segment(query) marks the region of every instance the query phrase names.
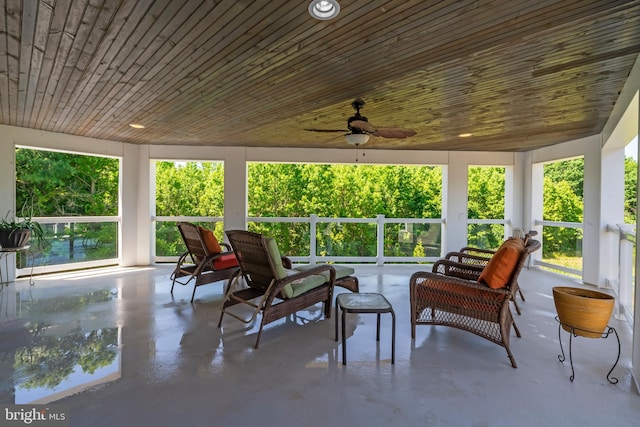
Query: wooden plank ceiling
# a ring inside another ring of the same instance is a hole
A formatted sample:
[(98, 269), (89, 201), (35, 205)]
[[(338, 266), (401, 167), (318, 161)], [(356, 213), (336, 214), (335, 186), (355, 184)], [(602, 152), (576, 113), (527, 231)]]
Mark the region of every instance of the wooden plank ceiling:
[[(0, 20), (0, 123), (9, 125), (139, 144), (173, 144), (219, 146), (321, 147), (350, 148), (340, 133), (310, 132), (305, 128), (346, 130), (346, 119), (354, 113), (350, 103), (359, 96), (367, 102), (362, 112), (374, 126), (411, 128), (418, 134), (408, 139), (372, 138), (366, 148), (514, 151), (527, 150), (600, 133), (640, 51), (640, 1), (549, 0), (439, 1), (409, 0), (340, 0), (341, 14), (332, 21), (316, 21), (307, 12), (308, 0), (234, 0), (0, 0), (4, 13)], [(131, 129), (129, 123), (144, 123), (146, 129)], [(472, 137), (460, 138), (461, 133), (473, 133)]]

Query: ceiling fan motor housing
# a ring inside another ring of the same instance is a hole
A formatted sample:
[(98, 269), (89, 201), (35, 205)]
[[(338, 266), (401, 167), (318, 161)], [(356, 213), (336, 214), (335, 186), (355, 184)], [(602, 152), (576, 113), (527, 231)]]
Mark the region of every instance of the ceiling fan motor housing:
[(351, 133), (358, 134), (365, 134), (366, 132), (362, 129), (356, 127), (352, 127), (351, 124), (352, 122), (357, 120), (362, 121), (368, 122), (368, 119), (364, 116), (360, 115), (359, 111), (353, 116), (351, 116), (348, 120), (348, 128)]

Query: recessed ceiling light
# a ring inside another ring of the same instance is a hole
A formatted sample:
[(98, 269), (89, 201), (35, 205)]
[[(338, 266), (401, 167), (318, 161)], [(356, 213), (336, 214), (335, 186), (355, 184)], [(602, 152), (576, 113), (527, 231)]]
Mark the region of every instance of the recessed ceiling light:
[(308, 10), (311, 16), (316, 19), (321, 20), (327, 20), (331, 19), (335, 17), (339, 14), (340, 8), (339, 3), (335, 0), (313, 0), (309, 5)]
[(145, 127), (144, 125), (136, 123), (132, 123), (128, 125), (131, 127), (137, 129), (144, 129)]
[(462, 138), (470, 137), (474, 134), (470, 133), (464, 133), (457, 135)]

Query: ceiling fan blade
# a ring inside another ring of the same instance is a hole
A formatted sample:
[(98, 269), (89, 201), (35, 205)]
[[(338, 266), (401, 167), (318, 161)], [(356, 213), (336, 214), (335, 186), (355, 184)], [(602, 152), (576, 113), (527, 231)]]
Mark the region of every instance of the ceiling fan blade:
[(303, 130), (306, 130), (304, 131), (321, 132), (329, 133), (332, 132), (340, 132), (345, 133), (348, 131), (345, 129), (339, 129), (341, 130), (333, 129), (312, 129), (308, 128)]
[(400, 139), (409, 137), (414, 136), (418, 133), (410, 129), (398, 128), (378, 128), (372, 133), (374, 137), (375, 136), (386, 138), (398, 138)]
[(350, 126), (368, 133), (372, 133), (376, 132), (376, 128), (370, 124), (366, 121), (362, 120), (353, 120), (350, 122)]

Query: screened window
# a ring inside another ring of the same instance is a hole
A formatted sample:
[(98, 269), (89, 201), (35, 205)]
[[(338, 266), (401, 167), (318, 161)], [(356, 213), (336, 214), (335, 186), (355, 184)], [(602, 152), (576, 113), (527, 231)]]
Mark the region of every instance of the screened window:
[(18, 256), (18, 269), (30, 267), (32, 261), (36, 268), (43, 267), (43, 271), (53, 271), (69, 268), (69, 264), (86, 263), (113, 264), (118, 257), (118, 218), (120, 161), (116, 158), (48, 151), (19, 147), (16, 151), (16, 218), (31, 218), (40, 223), (45, 233), (46, 244), (38, 247), (33, 240), (30, 248), (34, 257)]

